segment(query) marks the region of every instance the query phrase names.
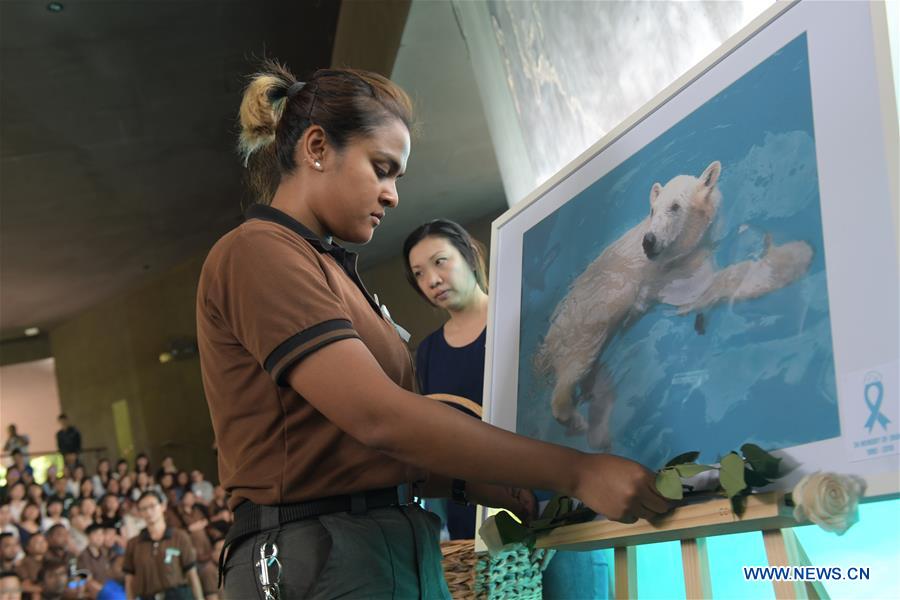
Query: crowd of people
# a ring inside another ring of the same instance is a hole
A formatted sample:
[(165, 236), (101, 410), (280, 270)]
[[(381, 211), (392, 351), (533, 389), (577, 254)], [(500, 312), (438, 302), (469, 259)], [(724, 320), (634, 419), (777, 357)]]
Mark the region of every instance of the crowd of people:
[[(91, 474), (76, 460), (59, 469), (51, 465), (43, 482), (39, 483), (21, 448), (13, 449), (4, 487), (0, 487), (0, 598), (30, 598), (34, 600), (51, 600), (61, 598), (131, 598), (152, 597), (162, 580), (167, 591), (165, 598), (218, 598), (217, 564), (223, 541), (233, 517), (226, 503), (224, 489), (211, 483), (200, 470), (180, 471), (171, 457), (165, 457), (158, 468), (153, 469), (146, 454), (139, 454), (132, 465), (123, 459), (114, 463), (102, 457)], [(162, 554), (155, 552), (161, 543), (165, 550)]]

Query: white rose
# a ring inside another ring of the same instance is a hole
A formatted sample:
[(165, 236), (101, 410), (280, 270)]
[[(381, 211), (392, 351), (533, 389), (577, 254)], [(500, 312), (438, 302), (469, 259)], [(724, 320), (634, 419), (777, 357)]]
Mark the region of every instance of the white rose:
[(794, 518), (799, 521), (809, 520), (819, 525), (822, 529), (842, 535), (858, 520), (857, 503), (865, 488), (865, 483), (859, 478), (831, 473), (816, 472), (803, 477), (793, 489), (792, 498), (795, 505)]
[(496, 516), (492, 516), (483, 522), (478, 531), (479, 535), (486, 545), (491, 556), (495, 556), (504, 551), (512, 549), (517, 545), (516, 543), (504, 544), (496, 522)]

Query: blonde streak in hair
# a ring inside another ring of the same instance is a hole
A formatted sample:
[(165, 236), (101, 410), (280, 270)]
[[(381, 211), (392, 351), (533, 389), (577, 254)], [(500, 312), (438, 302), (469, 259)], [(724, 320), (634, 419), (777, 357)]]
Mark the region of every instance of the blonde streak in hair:
[(279, 77), (269, 74), (260, 74), (253, 78), (244, 93), (239, 111), (239, 117), (241, 128), (238, 146), (245, 168), (248, 164), (250, 155), (260, 149), (274, 142), (277, 124), (283, 112), (285, 103), (285, 98), (272, 102), (269, 95), (272, 90), (279, 87), (285, 87), (285, 82)]

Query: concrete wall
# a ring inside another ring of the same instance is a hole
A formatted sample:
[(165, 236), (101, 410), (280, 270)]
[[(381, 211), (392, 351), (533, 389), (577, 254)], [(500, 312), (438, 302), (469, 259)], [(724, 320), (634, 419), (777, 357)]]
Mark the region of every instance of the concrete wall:
[[(215, 456), (211, 448), (213, 435), (200, 377), (199, 359), (195, 358), (161, 364), (158, 358), (173, 338), (195, 338), (195, 289), (204, 256), (198, 256), (130, 292), (98, 305), (50, 332), (51, 345), (55, 359), (61, 406), (81, 432), (84, 446), (106, 446), (110, 457), (132, 458), (134, 453), (143, 451), (149, 453), (153, 465), (158, 465), (163, 456), (171, 454), (180, 468), (200, 468), (211, 476), (216, 475)], [(112, 405), (119, 400), (127, 400), (134, 448), (118, 448)]]
[(8, 425), (15, 424), (19, 433), (28, 436), (30, 440), (29, 453), (55, 452), (56, 448), (55, 434), (58, 428), (57, 417), (60, 411), (60, 402), (54, 370), (54, 361), (50, 357), (39, 360), (9, 365), (0, 366), (0, 430), (4, 443), (8, 437), (7, 430)]

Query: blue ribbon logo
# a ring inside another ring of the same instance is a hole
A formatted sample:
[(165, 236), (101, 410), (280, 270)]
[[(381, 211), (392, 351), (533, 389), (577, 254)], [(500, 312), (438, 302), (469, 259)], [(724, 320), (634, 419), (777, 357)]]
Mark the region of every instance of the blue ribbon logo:
[(876, 421), (886, 430), (890, 419), (880, 411), (884, 395), (884, 389), (878, 373), (871, 373), (867, 375), (864, 390), (864, 399), (870, 411), (870, 414), (865, 424), (870, 434), (875, 425)]

